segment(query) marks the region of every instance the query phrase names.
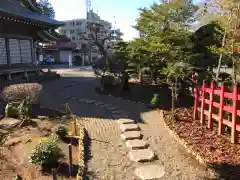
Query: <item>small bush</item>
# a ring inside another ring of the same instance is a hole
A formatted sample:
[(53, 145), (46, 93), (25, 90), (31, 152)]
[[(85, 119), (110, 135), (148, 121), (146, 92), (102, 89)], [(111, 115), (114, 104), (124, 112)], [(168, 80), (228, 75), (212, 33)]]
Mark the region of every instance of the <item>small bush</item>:
[(18, 176), (15, 176), (11, 179), (14, 180), (22, 180), (21, 176), (17, 175)]
[(52, 131), (55, 136), (61, 139), (67, 138), (65, 137), (68, 135), (67, 128), (66, 126), (62, 124), (60, 124), (56, 125), (55, 127), (53, 127)]
[(40, 142), (30, 153), (29, 156), (30, 163), (36, 164), (40, 165), (44, 167), (56, 167), (56, 166), (64, 157), (64, 155), (62, 151), (59, 147), (57, 143), (54, 139), (48, 139), (48, 140)]
[(36, 83), (22, 83), (24, 84), (19, 84), (11, 85), (3, 89), (2, 96), (5, 101), (5, 102), (9, 103), (10, 102), (21, 102), (27, 98), (28, 96), (30, 99), (31, 103), (36, 104), (38, 104), (39, 100), (39, 96), (42, 90), (42, 86), (40, 84)]
[(156, 107), (158, 105), (159, 101), (159, 95), (158, 94), (154, 94), (154, 95), (150, 103), (152, 106)]

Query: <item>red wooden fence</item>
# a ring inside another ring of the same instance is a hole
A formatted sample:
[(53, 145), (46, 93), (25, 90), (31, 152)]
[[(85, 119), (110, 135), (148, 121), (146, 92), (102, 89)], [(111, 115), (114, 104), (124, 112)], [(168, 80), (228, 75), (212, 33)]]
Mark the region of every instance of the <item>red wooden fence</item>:
[[(240, 109), (237, 108), (237, 104), (240, 99), (240, 94), (238, 94), (238, 87), (234, 87), (232, 91), (233, 92), (229, 92), (224, 88), (223, 84), (219, 89), (218, 87), (214, 87), (214, 83), (212, 82), (209, 88), (206, 84), (204, 81), (201, 88), (195, 88), (194, 91), (194, 119), (199, 119), (202, 124), (206, 122), (207, 120), (207, 125), (210, 130), (213, 126), (213, 122), (215, 121), (218, 125), (218, 133), (219, 135), (223, 134), (224, 127), (227, 126), (231, 128), (231, 142), (236, 144), (238, 136), (238, 132), (240, 131), (240, 126), (238, 122), (237, 124), (237, 117), (240, 117)], [(227, 118), (223, 116), (225, 111), (232, 114)], [(223, 102), (231, 100), (232, 101), (231, 105), (227, 105)], [(216, 113), (212, 112), (214, 108), (218, 112)], [(218, 99), (220, 100), (215, 100)]]

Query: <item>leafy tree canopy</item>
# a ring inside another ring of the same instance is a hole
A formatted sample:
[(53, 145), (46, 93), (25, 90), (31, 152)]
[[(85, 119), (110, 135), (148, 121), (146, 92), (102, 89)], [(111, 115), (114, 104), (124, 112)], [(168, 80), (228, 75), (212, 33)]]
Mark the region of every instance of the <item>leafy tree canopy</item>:
[(52, 18), (55, 18), (55, 11), (52, 5), (49, 1), (50, 0), (38, 0), (37, 3), (37, 7), (39, 8), (42, 15), (45, 15)]

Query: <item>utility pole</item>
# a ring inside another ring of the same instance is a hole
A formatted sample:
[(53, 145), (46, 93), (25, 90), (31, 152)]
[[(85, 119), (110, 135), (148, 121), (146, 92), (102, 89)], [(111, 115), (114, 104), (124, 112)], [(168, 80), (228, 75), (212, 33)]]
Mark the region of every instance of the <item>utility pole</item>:
[[(87, 25), (88, 33), (92, 33), (90, 31), (89, 24), (93, 22), (91, 21), (94, 19), (92, 19), (91, 4), (91, 0), (85, 0), (86, 6), (86, 15)], [(88, 56), (88, 62), (91, 62), (92, 60), (92, 42), (89, 42), (88, 40), (87, 45), (87, 50), (88, 54), (87, 52)]]

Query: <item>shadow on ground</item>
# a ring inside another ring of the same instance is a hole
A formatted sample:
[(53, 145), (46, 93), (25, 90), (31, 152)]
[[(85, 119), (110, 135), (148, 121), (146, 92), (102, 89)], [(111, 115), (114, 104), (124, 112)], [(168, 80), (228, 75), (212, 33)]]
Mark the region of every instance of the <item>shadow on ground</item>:
[(211, 165), (212, 167), (217, 173), (219, 177), (219, 178), (223, 178), (225, 180), (239, 180), (240, 178), (240, 164), (235, 164), (235, 165), (224, 163), (222, 164), (213, 164)]
[[(149, 105), (152, 99), (154, 94), (158, 94), (160, 100), (159, 104), (157, 108), (159, 109), (168, 110), (171, 108), (171, 90), (170, 90), (168, 85), (166, 84), (153, 85), (151, 84), (142, 85), (138, 83), (131, 82), (130, 84), (129, 82), (129, 90), (127, 91), (119, 91), (119, 88), (110, 88), (101, 92), (99, 88), (96, 88), (96, 92), (100, 94), (106, 95), (110, 95), (115, 97), (119, 97), (126, 100), (134, 101), (143, 103), (147, 105)], [(185, 90), (181, 92), (180, 91), (178, 99), (182, 100), (176, 103), (176, 108), (183, 107), (191, 107), (193, 104), (193, 97)]]
[[(86, 165), (87, 163), (87, 162), (91, 160), (92, 157), (91, 152), (91, 141), (92, 141), (90, 137), (88, 132), (85, 130), (84, 148), (84, 161)], [(86, 167), (86, 172), (83, 179), (85, 180), (89, 180), (96, 179), (98, 178), (97, 174), (94, 172), (88, 171), (88, 167)]]

